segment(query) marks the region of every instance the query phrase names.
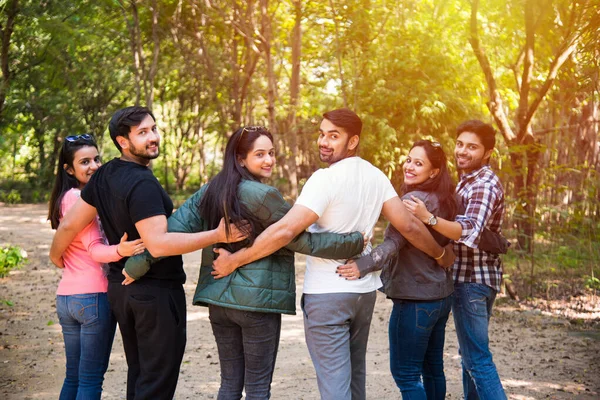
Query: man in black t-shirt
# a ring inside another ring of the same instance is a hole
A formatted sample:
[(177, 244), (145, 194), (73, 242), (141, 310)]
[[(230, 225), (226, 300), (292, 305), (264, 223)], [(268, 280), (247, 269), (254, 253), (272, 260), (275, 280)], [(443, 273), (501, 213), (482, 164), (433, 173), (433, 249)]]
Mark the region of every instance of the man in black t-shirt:
[(130, 241), (141, 237), (149, 252), (156, 257), (166, 257), (153, 265), (149, 272), (133, 284), (123, 285), (123, 267), (126, 259), (110, 263), (108, 298), (121, 332), (128, 366), (127, 399), (173, 399), (186, 341), (186, 307), (183, 286), (185, 279), (181, 254), (193, 251), (221, 242), (240, 241), (244, 236), (231, 224), (231, 238), (226, 237), (223, 220), (216, 230), (189, 234), (167, 232), (167, 219), (173, 211), (173, 203), (148, 167), (150, 161), (159, 155), (160, 138), (152, 112), (144, 107), (135, 106), (118, 110), (113, 116), (109, 125), (110, 136), (122, 155), (102, 166), (91, 178), (77, 202), (63, 218), (55, 235), (49, 257), (57, 266), (62, 267), (62, 254), (76, 235), (98, 214), (109, 244), (118, 244), (125, 231)]

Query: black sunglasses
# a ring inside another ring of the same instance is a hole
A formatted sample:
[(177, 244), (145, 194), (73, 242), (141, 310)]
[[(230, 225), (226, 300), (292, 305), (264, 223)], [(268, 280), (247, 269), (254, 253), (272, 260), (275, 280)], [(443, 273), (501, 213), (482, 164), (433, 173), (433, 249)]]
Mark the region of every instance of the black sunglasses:
[(80, 135), (71, 135), (66, 137), (65, 140), (71, 143), (74, 143), (83, 141), (90, 142), (94, 142), (94, 137), (90, 134), (82, 134)]

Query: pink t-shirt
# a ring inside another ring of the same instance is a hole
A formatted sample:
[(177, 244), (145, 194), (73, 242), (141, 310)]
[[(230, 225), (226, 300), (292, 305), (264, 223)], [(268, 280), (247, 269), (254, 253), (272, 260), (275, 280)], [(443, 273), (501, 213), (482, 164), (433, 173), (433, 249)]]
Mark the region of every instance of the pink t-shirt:
[[(117, 254), (117, 245), (109, 246), (105, 244), (105, 240), (100, 230), (97, 218), (96, 218), (78, 234), (63, 254), (64, 265), (63, 274), (57, 290), (57, 295), (68, 295), (107, 292), (108, 283), (101, 264), (117, 261), (122, 257)], [(61, 204), (61, 215), (64, 216), (80, 197), (80, 190), (73, 188), (64, 194)]]

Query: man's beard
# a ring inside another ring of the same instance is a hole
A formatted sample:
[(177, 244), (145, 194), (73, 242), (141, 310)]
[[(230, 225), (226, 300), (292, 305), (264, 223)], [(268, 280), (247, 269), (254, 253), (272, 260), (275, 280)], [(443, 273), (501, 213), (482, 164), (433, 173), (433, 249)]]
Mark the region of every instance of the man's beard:
[(140, 158), (150, 160), (155, 159), (159, 156), (160, 152), (158, 144), (156, 144), (157, 147), (156, 154), (149, 154), (147, 151), (147, 147), (144, 147), (144, 151), (140, 150), (134, 146), (131, 146), (130, 149), (131, 154)]

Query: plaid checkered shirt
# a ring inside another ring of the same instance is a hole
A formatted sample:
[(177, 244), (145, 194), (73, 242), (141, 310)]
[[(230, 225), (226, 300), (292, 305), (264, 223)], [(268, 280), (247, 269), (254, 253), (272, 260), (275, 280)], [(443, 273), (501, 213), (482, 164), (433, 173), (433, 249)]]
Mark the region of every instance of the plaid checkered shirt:
[(479, 169), (468, 174), (462, 175), (456, 189), (456, 193), (466, 207), (464, 215), (457, 215), (456, 220), (462, 227), (462, 233), (460, 239), (454, 243), (454, 251), (457, 257), (453, 267), (455, 283), (477, 283), (484, 284), (499, 292), (502, 280), (502, 263), (498, 254), (489, 253), (478, 249), (479, 242), (484, 226), (494, 232), (501, 233), (501, 225), (505, 210), (503, 187), (498, 177), (489, 166), (485, 165)]

